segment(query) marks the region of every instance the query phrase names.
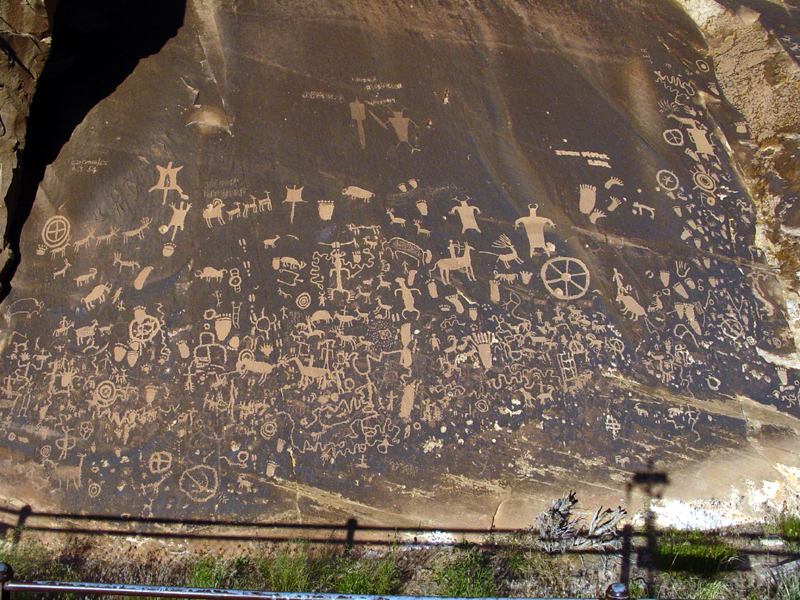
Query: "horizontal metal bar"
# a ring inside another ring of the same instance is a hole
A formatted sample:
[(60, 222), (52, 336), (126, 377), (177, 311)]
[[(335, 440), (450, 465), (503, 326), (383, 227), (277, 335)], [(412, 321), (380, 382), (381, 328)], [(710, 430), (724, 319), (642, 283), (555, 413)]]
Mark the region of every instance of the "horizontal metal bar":
[[(455, 598), (408, 596), (351, 595), (323, 593), (285, 593), (264, 591), (152, 586), (77, 582), (19, 581), (12, 580), (5, 583), (4, 588), (9, 591), (84, 594), (163, 597), (174, 598), (195, 598), (213, 600), (381, 600), (468, 600), (463, 598)], [(473, 598), (472, 600), (509, 600), (501, 598)], [(541, 599), (530, 598), (521, 600), (574, 600), (572, 599)]]

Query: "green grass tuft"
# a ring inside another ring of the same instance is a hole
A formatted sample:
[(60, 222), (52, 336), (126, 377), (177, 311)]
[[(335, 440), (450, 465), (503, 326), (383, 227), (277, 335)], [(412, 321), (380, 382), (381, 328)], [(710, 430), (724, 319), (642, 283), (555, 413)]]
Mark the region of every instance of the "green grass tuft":
[(278, 552), (260, 560), (257, 569), (261, 584), (264, 589), (277, 592), (316, 592), (329, 588), (335, 569), (336, 556), (332, 554), (318, 551), (313, 551), (305, 541), (282, 547)]
[(657, 568), (664, 571), (682, 571), (707, 576), (735, 568), (739, 562), (739, 552), (723, 539), (718, 536), (698, 531), (684, 531), (674, 530), (659, 535), (655, 552), (653, 559)]
[(402, 580), (402, 572), (394, 555), (390, 554), (374, 558), (342, 558), (338, 563), (332, 579), (332, 591), (337, 593), (363, 595), (386, 595), (395, 594), (399, 588)]
[(464, 547), (463, 545), (456, 549), (453, 557), (435, 570), (434, 577), (444, 596), (467, 597), (491, 597), (497, 595), (494, 579), (494, 572), (490, 555), (476, 547)]
[(791, 576), (779, 579), (776, 586), (774, 597), (778, 600), (800, 600), (800, 575), (795, 574)]
[(784, 512), (780, 514), (778, 521), (778, 534), (785, 540), (792, 542), (796, 542), (800, 541), (800, 515)]
[(186, 585), (190, 587), (219, 589), (224, 588), (240, 588), (245, 580), (249, 562), (246, 558), (237, 558), (226, 560), (222, 558), (207, 554), (202, 556), (192, 567), (189, 572)]

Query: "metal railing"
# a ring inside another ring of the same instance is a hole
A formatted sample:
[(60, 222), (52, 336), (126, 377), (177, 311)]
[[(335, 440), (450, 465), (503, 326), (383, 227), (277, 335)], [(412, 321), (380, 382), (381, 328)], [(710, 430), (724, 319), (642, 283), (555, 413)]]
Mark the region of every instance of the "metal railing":
[[(0, 600), (10, 600), (10, 592), (29, 592), (146, 597), (169, 598), (191, 598), (213, 600), (468, 600), (460, 598), (426, 597), (420, 596), (394, 596), (352, 595), (329, 593), (285, 593), (265, 591), (178, 587), (55, 581), (15, 581), (12, 567), (5, 563), (0, 563)], [(627, 587), (622, 583), (614, 583), (608, 587), (602, 600), (631, 600)], [(498, 598), (473, 598), (472, 600), (509, 600)], [(544, 599), (526, 598), (521, 600), (546, 600)]]

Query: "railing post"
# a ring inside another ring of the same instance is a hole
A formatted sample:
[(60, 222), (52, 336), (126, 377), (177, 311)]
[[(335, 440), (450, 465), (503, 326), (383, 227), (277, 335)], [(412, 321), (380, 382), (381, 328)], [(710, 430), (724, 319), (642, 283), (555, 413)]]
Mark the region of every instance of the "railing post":
[(626, 583), (613, 583), (608, 587), (602, 600), (635, 600), (630, 595)]
[(5, 583), (9, 581), (13, 578), (13, 571), (11, 566), (5, 563), (0, 563), (0, 600), (10, 600), (10, 592), (6, 588)]

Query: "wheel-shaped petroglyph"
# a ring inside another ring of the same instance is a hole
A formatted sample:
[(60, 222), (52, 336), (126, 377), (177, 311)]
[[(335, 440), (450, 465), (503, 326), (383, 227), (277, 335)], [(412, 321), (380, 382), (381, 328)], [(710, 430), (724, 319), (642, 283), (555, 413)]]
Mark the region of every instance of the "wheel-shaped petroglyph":
[(129, 326), (129, 333), (131, 340), (142, 343), (150, 342), (161, 329), (161, 323), (157, 318), (147, 314), (143, 309), (137, 308), (134, 313), (134, 318)]
[(41, 236), (44, 243), (50, 248), (58, 248), (67, 242), (70, 232), (70, 223), (64, 216), (56, 215), (47, 220), (42, 230)]
[(657, 183), (666, 191), (673, 191), (678, 188), (680, 182), (677, 177), (672, 171), (666, 170), (660, 170), (656, 175)]
[(669, 144), (675, 146), (682, 146), (684, 143), (684, 137), (682, 132), (678, 129), (666, 129), (662, 134), (665, 141)]
[(171, 468), (173, 459), (171, 453), (166, 451), (156, 451), (151, 454), (149, 458), (148, 465), (150, 472), (154, 474), (158, 474), (166, 472)]
[(589, 290), (590, 276), (588, 269), (580, 260), (569, 257), (556, 257), (546, 261), (541, 270), (541, 278), (548, 291), (558, 299), (569, 300), (580, 298)]
[(179, 483), (180, 490), (184, 493), (192, 500), (196, 502), (205, 502), (211, 498), (216, 494), (218, 487), (218, 475), (215, 469), (206, 465), (199, 465), (188, 469), (183, 472), (180, 478)]

